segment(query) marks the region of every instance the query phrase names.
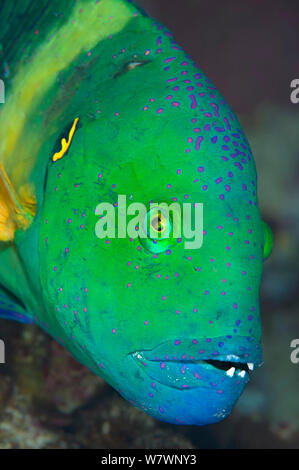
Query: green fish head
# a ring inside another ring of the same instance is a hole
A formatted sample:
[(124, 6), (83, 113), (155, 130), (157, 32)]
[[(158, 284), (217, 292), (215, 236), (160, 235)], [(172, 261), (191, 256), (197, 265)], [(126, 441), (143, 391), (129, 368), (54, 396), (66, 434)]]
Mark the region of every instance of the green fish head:
[[(257, 202), (256, 172), (252, 153), (236, 116), (205, 75), (177, 44), (167, 29), (143, 16), (107, 42), (102, 54), (92, 50), (93, 67), (74, 95), (67, 127), (66, 141), (75, 119), (79, 120), (67, 153), (55, 162), (50, 154), (39, 232), (40, 271), (45, 315), (42, 326), (63, 343), (77, 359), (101, 376), (129, 401), (156, 418), (172, 423), (201, 425), (219, 421), (229, 414), (249, 379), (249, 373), (261, 363), (259, 293), (263, 259), (264, 233)], [(169, 230), (169, 237), (153, 236), (146, 230), (150, 227)], [(173, 214), (152, 207), (151, 203), (175, 205)], [(126, 216), (126, 227), (137, 227), (129, 235), (117, 236)], [(180, 237), (174, 232), (175, 217), (180, 211), (182, 218)], [(138, 218), (135, 203), (143, 204), (147, 212)]]

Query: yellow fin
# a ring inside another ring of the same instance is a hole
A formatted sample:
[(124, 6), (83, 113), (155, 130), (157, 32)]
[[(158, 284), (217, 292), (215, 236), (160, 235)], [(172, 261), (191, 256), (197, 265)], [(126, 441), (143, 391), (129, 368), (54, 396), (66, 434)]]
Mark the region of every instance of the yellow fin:
[(5, 242), (10, 242), (14, 240), (14, 234), (17, 229), (21, 229), (26, 230), (31, 223), (36, 212), (36, 204), (35, 197), (32, 186), (28, 184), (22, 187), (20, 191), (20, 195), (18, 196), (13, 187), (7, 175), (1, 162), (0, 163), (0, 241)]

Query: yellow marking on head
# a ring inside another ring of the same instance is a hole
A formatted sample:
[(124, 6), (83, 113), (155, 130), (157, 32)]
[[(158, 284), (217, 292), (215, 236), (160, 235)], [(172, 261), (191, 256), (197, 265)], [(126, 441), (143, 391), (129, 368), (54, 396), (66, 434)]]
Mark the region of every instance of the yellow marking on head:
[[(17, 187), (25, 182), (36, 161), (38, 151), (48, 136), (41, 133), (37, 138), (35, 130), (24, 132), (26, 123), (36, 110), (45, 95), (57, 81), (58, 74), (69, 66), (81, 53), (88, 52), (111, 34), (115, 34), (121, 31), (133, 17), (134, 10), (131, 5), (119, 0), (101, 0), (98, 4), (93, 0), (89, 0), (75, 5), (71, 14), (66, 23), (43, 43), (39, 46), (30, 62), (22, 65), (13, 80), (8, 98), (0, 116), (0, 151), (1, 159), (13, 183)], [(30, 142), (30, 146), (23, 144)]]
[(53, 155), (52, 159), (54, 163), (55, 162), (63, 157), (69, 148), (73, 138), (79, 118), (76, 118), (69, 133), (68, 140), (67, 142), (65, 138), (64, 137), (61, 141), (61, 150)]
[(22, 188), (22, 198), (19, 197), (15, 191), (5, 171), (3, 166), (0, 161), (0, 242), (10, 242), (14, 240), (14, 235), (16, 230), (19, 229), (25, 230), (29, 227), (36, 212), (36, 203), (34, 194), (32, 193), (33, 189), (29, 184)]

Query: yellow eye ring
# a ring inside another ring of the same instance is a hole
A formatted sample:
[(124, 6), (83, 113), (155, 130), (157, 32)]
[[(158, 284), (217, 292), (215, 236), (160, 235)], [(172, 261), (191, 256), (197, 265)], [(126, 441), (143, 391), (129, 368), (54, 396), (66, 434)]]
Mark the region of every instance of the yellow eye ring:
[(152, 240), (156, 239), (157, 240), (162, 239), (169, 236), (169, 232), (171, 229), (171, 224), (169, 219), (164, 212), (164, 210), (159, 207), (155, 207), (150, 210), (147, 215), (145, 222), (147, 236)]
[(142, 226), (143, 232), (145, 236), (140, 238), (141, 243), (145, 249), (152, 253), (157, 254), (164, 252), (171, 246), (174, 244), (173, 233), (172, 220), (167, 209), (159, 206), (151, 208), (147, 213), (144, 218)]
[(164, 215), (160, 212), (159, 213), (159, 214), (151, 218), (150, 223), (151, 227), (156, 233), (161, 234), (164, 232), (165, 232), (167, 225), (167, 220)]

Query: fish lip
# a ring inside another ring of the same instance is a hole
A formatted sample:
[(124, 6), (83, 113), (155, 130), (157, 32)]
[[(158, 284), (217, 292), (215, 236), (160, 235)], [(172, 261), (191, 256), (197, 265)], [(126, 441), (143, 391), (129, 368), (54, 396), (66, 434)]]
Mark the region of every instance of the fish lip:
[(238, 397), (249, 380), (251, 372), (261, 364), (262, 357), (260, 343), (252, 337), (239, 336), (235, 335), (210, 338), (191, 339), (169, 340), (161, 343), (151, 349), (140, 349), (129, 354), (131, 358), (140, 369), (152, 380), (172, 389), (185, 390), (189, 389), (216, 390), (219, 394), (226, 390), (231, 390), (227, 396)]
[(244, 366), (250, 364), (253, 366), (249, 370), (251, 372), (262, 365), (262, 362), (257, 365), (253, 363), (245, 361), (244, 359), (238, 356), (233, 355), (229, 355), (215, 358), (210, 356), (204, 357), (198, 360), (194, 360), (174, 359), (173, 358), (167, 359), (157, 359), (159, 358), (150, 359), (143, 353), (147, 351), (137, 351), (130, 354), (133, 359), (137, 362), (146, 364), (147, 363), (153, 363), (158, 362), (184, 364), (201, 364), (205, 362), (212, 361), (216, 362), (217, 361), (225, 363), (234, 364), (237, 366), (243, 364)]
[[(160, 344), (154, 348), (135, 351), (130, 354), (135, 361), (140, 362), (144, 361), (149, 362), (160, 362), (162, 361), (166, 363), (172, 362), (177, 363), (183, 363), (196, 364), (208, 361), (216, 361), (232, 363), (237, 365), (242, 364), (246, 365), (250, 364), (250, 373), (262, 365), (262, 355), (260, 343), (256, 339), (247, 337), (235, 336), (234, 341), (244, 341), (245, 337), (247, 341), (245, 350), (241, 354), (233, 344), (225, 354), (215, 354), (215, 351), (209, 352), (204, 352), (207, 345), (207, 338), (202, 338), (195, 343), (191, 350), (194, 351), (194, 355), (188, 358), (185, 354), (180, 357), (170, 355), (168, 352), (173, 350), (173, 345), (177, 343), (178, 340), (170, 340)], [(194, 339), (185, 339), (180, 340), (180, 344), (185, 345), (191, 342), (194, 343)], [(212, 338), (217, 342), (222, 341), (226, 338), (232, 338), (228, 336), (226, 337), (222, 337)], [(163, 350), (163, 356), (161, 356), (161, 350)], [(159, 350), (160, 356), (156, 355)]]

